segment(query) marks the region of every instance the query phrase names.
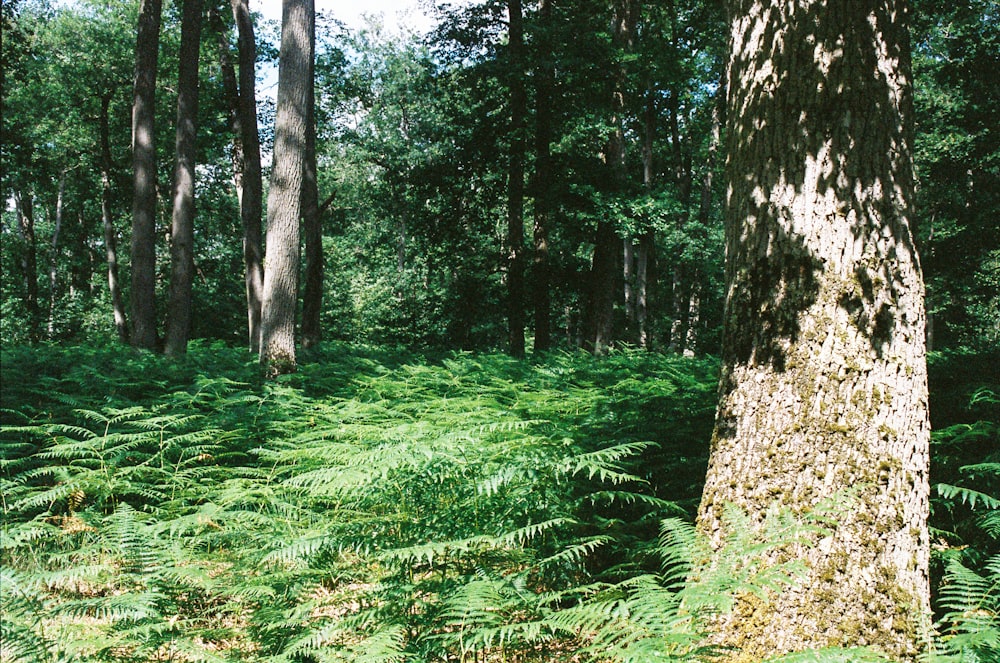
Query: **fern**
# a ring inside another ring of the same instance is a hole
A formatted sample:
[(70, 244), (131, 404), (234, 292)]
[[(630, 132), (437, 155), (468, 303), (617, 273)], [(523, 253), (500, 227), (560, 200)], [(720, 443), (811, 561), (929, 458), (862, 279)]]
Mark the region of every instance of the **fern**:
[(966, 567), (959, 559), (951, 559), (947, 566), (947, 573), (938, 598), (939, 605), (946, 612), (936, 626), (939, 636), (929, 660), (935, 663), (984, 662), (1000, 660), (1000, 554), (991, 558), (984, 566), (984, 571), (979, 573)]

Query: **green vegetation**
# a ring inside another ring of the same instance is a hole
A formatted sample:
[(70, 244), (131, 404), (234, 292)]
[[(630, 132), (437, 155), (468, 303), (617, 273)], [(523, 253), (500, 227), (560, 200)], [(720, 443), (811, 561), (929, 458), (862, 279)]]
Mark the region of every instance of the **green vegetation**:
[[(732, 509), (722, 521), (731, 537), (712, 550), (692, 525), (702, 491), (713, 430), (726, 298), (724, 219), (727, 141), (725, 52), (732, 1), (484, 0), (437, 7), (432, 32), (395, 34), (376, 21), (352, 31), (329, 15), (317, 17), (314, 81), (317, 185), (299, 198), (322, 201), (303, 240), (302, 290), (283, 317), (299, 343), (291, 374), (267, 381), (248, 349), (259, 343), (245, 281), (261, 215), (233, 183), (250, 172), (237, 153), (234, 99), (254, 91), (265, 164), (273, 163), (276, 100), (261, 83), (278, 58), (279, 25), (253, 16), (255, 54), (241, 49), (230, 2), (206, 2), (200, 49), (192, 316), (187, 354), (161, 357), (173, 271), (168, 243), (183, 2), (164, 1), (158, 42), (155, 199), (153, 245), (133, 248), (132, 106), (138, 8), (136, 0), (4, 0), (0, 8), (0, 348), (0, 661), (335, 661), (394, 662), (705, 661), (720, 653), (712, 638), (728, 613), (785, 591), (801, 577), (792, 550), (813, 544), (855, 495), (842, 495), (807, 514), (771, 513), (760, 523)], [(917, 198), (911, 226), (925, 276), (932, 429), (931, 569), (934, 603), (927, 661), (1000, 662), (1000, 126), (1000, 30), (996, 0), (910, 2)], [(895, 329), (881, 314), (924, 320), (923, 312), (902, 310), (894, 280), (851, 272), (838, 303), (880, 343)], [(894, 406), (894, 385), (873, 382), (848, 400), (858, 415)], [(864, 649), (789, 654), (785, 661), (877, 661)], [(134, 350), (137, 308), (156, 305), (148, 352)], [(137, 298), (130, 279), (155, 254), (155, 295)], [(905, 605), (888, 573), (867, 584), (879, 604)], [(896, 531), (923, 542), (918, 523), (870, 523), (872, 537)], [(864, 467), (873, 482), (899, 471), (899, 458), (876, 458)], [(806, 261), (770, 283), (777, 295), (818, 265)], [(803, 402), (835, 387), (809, 376), (794, 395)], [(750, 475), (725, 478), (780, 498), (781, 487)], [(851, 567), (851, 554), (826, 559), (824, 583)], [(781, 335), (765, 327), (747, 341), (765, 349), (781, 347)], [(849, 424), (830, 417), (826, 439), (854, 440)], [(843, 633), (859, 634), (875, 612), (846, 615)], [(804, 465), (820, 480), (842, 481), (843, 468)], [(503, 356), (518, 335), (528, 340), (528, 360)], [(847, 355), (838, 365), (857, 378), (868, 359)], [(790, 355), (783, 369), (808, 374), (810, 357)], [(257, 64), (233, 88), (241, 54)], [(779, 234), (759, 244), (768, 251), (793, 243)], [(510, 16), (521, 13), (524, 34), (513, 40)], [(816, 119), (843, 120), (839, 101)]]
[[(183, 362), (118, 348), (7, 348), (2, 356), (3, 660), (224, 661), (568, 660), (576, 655), (619, 661), (710, 660), (710, 621), (727, 610), (734, 595), (766, 597), (795, 581), (796, 564), (764, 565), (764, 556), (794, 543), (808, 544), (841, 504), (802, 522), (776, 512), (763, 536), (744, 523), (712, 569), (700, 566), (708, 550), (689, 524), (703, 477), (715, 398), (716, 361), (633, 352), (617, 352), (606, 358), (556, 353), (530, 363), (497, 355), (450, 353), (428, 356), (368, 347), (324, 344), (304, 358), (299, 372), (273, 382), (260, 380), (258, 367), (243, 351), (196, 343)], [(971, 411), (958, 400), (983, 375), (967, 374), (964, 385), (952, 385), (935, 451), (943, 484), (935, 508), (940, 567), (941, 655), (936, 661), (987, 661), (998, 652), (998, 468), (997, 401), (989, 390), (976, 390)], [(828, 652), (786, 660), (864, 660), (861, 653)]]

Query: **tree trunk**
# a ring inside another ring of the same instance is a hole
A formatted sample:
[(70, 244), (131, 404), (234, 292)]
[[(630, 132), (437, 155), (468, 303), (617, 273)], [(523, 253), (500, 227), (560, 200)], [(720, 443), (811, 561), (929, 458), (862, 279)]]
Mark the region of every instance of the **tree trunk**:
[(551, 221), (552, 209), (551, 193), (552, 173), (551, 145), (552, 139), (552, 100), (555, 75), (550, 45), (552, 22), (552, 0), (540, 0), (537, 10), (538, 14), (537, 61), (535, 71), (535, 168), (533, 184), (534, 196), (533, 238), (534, 248), (532, 273), (533, 279), (534, 335), (533, 352), (549, 350), (552, 344), (551, 331), (551, 303), (548, 229)]
[(655, 230), (649, 229), (640, 238), (637, 254), (636, 277), (636, 324), (638, 335), (637, 342), (640, 347), (651, 351), (653, 343), (648, 321), (649, 299), (649, 273), (655, 250)]
[(251, 352), (259, 352), (260, 347), (263, 293), (262, 190), (262, 179), (255, 93), (256, 71), (256, 48), (253, 24), (247, 0), (230, 0), (238, 32), (239, 86), (239, 100), (238, 117), (242, 151), (240, 199), (243, 239), (249, 344)]
[[(720, 83), (717, 100), (713, 107), (710, 140), (706, 157), (705, 172), (702, 180), (698, 214), (698, 226), (704, 232), (708, 227), (711, 215), (712, 190), (718, 147), (720, 139), (722, 104), (725, 98), (725, 77)], [(688, 275), (689, 287), (687, 302), (687, 310), (684, 317), (685, 323), (684, 342), (680, 349), (681, 353), (686, 356), (693, 356), (699, 344), (699, 336), (701, 329), (701, 295), (703, 284), (704, 272), (699, 266), (695, 266)]]
[(271, 376), (296, 370), (295, 339), (295, 320), (298, 286), (299, 256), (299, 223), (308, 115), (308, 105), (312, 56), (311, 41), (315, 16), (313, 0), (283, 0), (283, 8), (273, 165), (268, 200), (266, 244), (266, 258), (263, 287), (263, 309), (260, 360)]
[(131, 338), (133, 345), (140, 348), (155, 349), (157, 341), (155, 298), (155, 260), (157, 180), (154, 125), (155, 113), (155, 92), (161, 12), (161, 0), (140, 0), (132, 118), (133, 190), (131, 256), (131, 287), (130, 298), (133, 328)]
[[(655, 249), (655, 231), (651, 226), (640, 238), (636, 253), (635, 284), (635, 330), (637, 343), (640, 348), (652, 349), (652, 339), (648, 325), (649, 279), (649, 268)], [(644, 187), (648, 194), (652, 190), (655, 176), (654, 163), (654, 144), (657, 114), (656, 101), (657, 96), (653, 86), (648, 85), (646, 102), (642, 120), (643, 138), (642, 154)]]
[(102, 193), (101, 200), (101, 212), (103, 233), (107, 263), (107, 272), (109, 292), (111, 298), (113, 318), (119, 340), (123, 343), (129, 343), (129, 334), (118, 270), (117, 247), (117, 233), (113, 224), (111, 201), (112, 196), (111, 183), (112, 160), (110, 145), (109, 110), (112, 93), (108, 91), (101, 96), (100, 136)]
[(510, 124), (510, 151), (508, 164), (507, 201), (507, 293), (509, 353), (515, 357), (523, 357), (525, 353), (524, 266), (524, 221), (523, 217), (525, 142), (527, 102), (525, 82), (523, 23), (521, 0), (507, 0), (509, 61), (507, 74), (509, 82)]
[(47, 329), (47, 336), (50, 340), (54, 338), (55, 332), (55, 314), (57, 299), (59, 243), (63, 221), (64, 209), (64, 197), (67, 171), (63, 170), (60, 174), (54, 220), (54, 225), (51, 243), (51, 253), (49, 261), (49, 305)]
[(805, 578), (768, 602), (740, 596), (733, 614), (719, 622), (720, 641), (740, 648), (739, 661), (751, 661), (808, 647), (872, 645), (895, 660), (915, 661), (928, 610), (928, 425), (922, 279), (909, 226), (912, 199), (910, 71), (905, 3), (895, 0), (873, 3), (805, 1), (777, 4), (760, 0), (732, 0), (727, 4), (732, 21), (727, 122), (727, 297), (720, 401), (699, 525), (717, 544), (723, 535), (722, 509), (728, 502), (748, 512), (753, 523), (776, 501), (800, 513), (833, 496), (849, 494), (852, 499), (814, 546), (796, 551), (806, 568)]
[(701, 290), (700, 277), (697, 271), (692, 275), (689, 292), (687, 310), (685, 316), (685, 340), (681, 351), (684, 356), (694, 357), (698, 343), (700, 326), (701, 298)]
[(634, 238), (630, 236), (623, 241), (623, 267), (622, 274), (623, 282), (626, 330), (626, 337), (631, 343), (637, 339), (637, 303), (636, 299), (637, 293), (637, 244)]
[[(304, 164), (302, 198), (302, 214), (305, 245), (305, 280), (303, 296), (302, 339), (304, 347), (309, 348), (319, 343), (322, 337), (321, 324), (324, 272), (322, 241), (321, 211), (318, 196), (318, 177), (317, 168), (314, 69), (309, 74), (308, 102), (306, 108), (308, 114), (306, 132), (306, 151)], [(315, 43), (313, 34), (312, 49)], [(313, 58), (309, 62), (313, 66)]]
[(31, 342), (39, 341), (39, 329), (40, 313), (39, 306), (37, 264), (37, 248), (35, 230), (33, 194), (29, 191), (17, 191), (15, 195), (15, 200), (18, 210), (18, 232), (23, 245), (23, 251), (21, 255), (21, 263), (24, 293), (23, 301), (28, 318), (28, 337)]
[[(606, 353), (612, 339), (615, 300), (617, 292), (619, 267), (618, 262), (622, 252), (622, 240), (617, 234), (614, 223), (605, 217), (599, 221), (595, 236), (595, 245), (590, 273), (586, 345), (588, 350), (599, 355)], [(611, 103), (611, 123), (613, 128), (606, 150), (607, 165), (612, 189), (616, 192), (623, 191), (626, 179), (625, 164), (625, 140), (623, 126), (627, 77), (624, 60), (624, 52), (632, 49), (638, 20), (639, 0), (615, 0), (613, 13), (612, 40), (619, 52), (617, 65), (615, 69), (613, 91)]]
[(191, 327), (192, 289), (194, 267), (193, 246), (194, 237), (196, 144), (198, 99), (198, 71), (201, 25), (201, 0), (183, 0), (176, 133), (176, 163), (174, 177), (171, 235), (171, 275), (165, 352), (169, 355), (180, 355), (186, 352)]

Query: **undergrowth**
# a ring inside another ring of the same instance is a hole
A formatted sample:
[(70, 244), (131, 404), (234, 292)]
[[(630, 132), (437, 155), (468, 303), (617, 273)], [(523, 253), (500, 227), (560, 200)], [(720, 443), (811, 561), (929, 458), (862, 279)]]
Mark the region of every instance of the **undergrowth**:
[[(326, 345), (312, 352), (297, 374), (265, 382), (244, 353), (217, 345), (194, 346), (185, 361), (170, 361), (118, 347), (4, 349), (0, 440), (2, 636), (0, 661), (461, 661), (526, 660), (705, 661), (717, 654), (706, 642), (707, 625), (735, 593), (773, 594), (797, 579), (795, 564), (772, 568), (754, 562), (775, 547), (806, 544), (821, 525), (775, 513), (764, 536), (739, 525), (716, 566), (698, 566), (709, 555), (690, 523), (700, 492), (712, 422), (717, 365), (712, 361), (622, 352), (603, 359), (558, 353), (530, 363), (493, 355), (453, 353), (430, 357), (356, 346)], [(997, 624), (997, 458), (971, 450), (998, 437), (996, 425), (985, 421), (948, 426), (936, 437), (936, 451), (948, 473), (935, 502), (942, 586), (935, 661), (989, 661), (1000, 648)], [(818, 652), (797, 660), (867, 660), (869, 653)]]

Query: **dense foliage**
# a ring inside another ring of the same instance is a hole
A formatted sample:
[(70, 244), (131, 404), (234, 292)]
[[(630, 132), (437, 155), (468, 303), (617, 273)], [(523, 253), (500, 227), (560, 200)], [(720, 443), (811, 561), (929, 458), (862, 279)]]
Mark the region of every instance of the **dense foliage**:
[[(795, 565), (769, 567), (754, 561), (769, 548), (806, 544), (844, 504), (830, 504), (802, 522), (777, 511), (762, 534), (745, 525), (713, 569), (698, 567), (706, 552), (688, 520), (700, 492), (714, 403), (716, 362), (631, 352), (603, 358), (558, 353), (531, 364), (496, 355), (457, 353), (423, 355), (365, 347), (322, 345), (306, 358), (298, 374), (264, 382), (245, 352), (199, 344), (182, 363), (115, 347), (6, 349), (3, 356), (2, 494), (3, 654), (5, 660), (118, 660), (390, 661), (505, 656), (549, 661), (583, 655), (621, 660), (709, 660), (705, 637), (714, 614), (738, 591), (766, 595), (796, 581)], [(935, 457), (940, 482), (934, 515), (939, 539), (941, 660), (988, 660), (998, 652), (998, 425), (996, 388), (981, 368), (946, 386), (935, 405), (941, 421)], [(972, 358), (955, 356), (937, 363), (944, 376)], [(862, 653), (827, 652), (825, 660), (862, 660)]]
[[(328, 15), (318, 20), (316, 82), (319, 182), (326, 266), (322, 320), (325, 338), (441, 348), (503, 349), (506, 329), (506, 166), (511, 143), (508, 89), (513, 76), (523, 77), (527, 96), (524, 226), (529, 247), (545, 221), (546, 263), (532, 250), (526, 273), (528, 289), (545, 289), (554, 342), (564, 348), (583, 346), (597, 226), (605, 222), (635, 255), (645, 252), (648, 345), (677, 351), (718, 352), (722, 300), (722, 249), (717, 125), (725, 31), (721, 9), (716, 2), (689, 0), (644, 6), (628, 45), (618, 44), (609, 32), (614, 3), (573, 0), (542, 12), (540, 3), (525, 3), (525, 71), (512, 72), (503, 3), (491, 1), (438, 9), (438, 27), (428, 35), (398, 34), (374, 21), (366, 30), (348, 31)], [(111, 221), (119, 247), (129, 246), (129, 119), (136, 10), (133, 2), (4, 2), (2, 162), (3, 186), (0, 338), (8, 341), (108, 339), (114, 335), (101, 227), (101, 117), (108, 119)], [(998, 342), (996, 93), (997, 33), (993, 2), (950, 3), (915, 1), (913, 29), (919, 194), (917, 230), (925, 266), (933, 348), (988, 348)], [(201, 61), (193, 337), (245, 342), (240, 223), (232, 167), (223, 61), (235, 59), (235, 35), (227, 7), (207, 2), (215, 17), (204, 26)], [(158, 80), (159, 217), (167, 235), (180, 11), (168, 1), (162, 28)], [(637, 343), (638, 265), (623, 264), (619, 255), (614, 339)], [(273, 70), (278, 27), (258, 20), (259, 76)], [(265, 157), (273, 138), (273, 72), (258, 94)], [(607, 142), (619, 126), (625, 143), (623, 173), (608, 173)], [(158, 299), (165, 299), (169, 276), (168, 246), (158, 242)], [(120, 270), (128, 299), (129, 252), (120, 249)], [(611, 103), (618, 71), (622, 110)]]

